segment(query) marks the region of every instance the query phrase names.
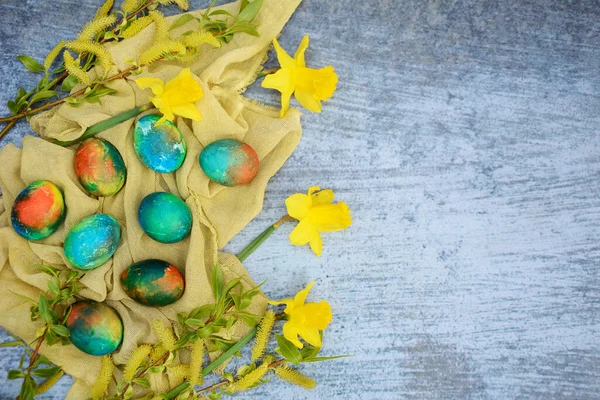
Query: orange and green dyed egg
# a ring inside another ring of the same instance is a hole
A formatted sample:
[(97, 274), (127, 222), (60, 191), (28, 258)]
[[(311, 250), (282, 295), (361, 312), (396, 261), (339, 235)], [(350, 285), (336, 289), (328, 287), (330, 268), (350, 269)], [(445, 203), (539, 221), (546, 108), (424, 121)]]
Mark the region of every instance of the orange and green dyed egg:
[(70, 332), (70, 340), (78, 349), (88, 354), (95, 356), (101, 356), (109, 354), (115, 351), (122, 344), (124, 330), (122, 320), (116, 311), (112, 308), (104, 304), (93, 301), (81, 301), (73, 304), (66, 322), (66, 325)]
[(157, 241), (163, 243), (174, 243), (180, 241), (190, 234), (192, 223), (192, 215), (189, 208), (182, 199), (170, 193), (164, 192), (155, 192), (145, 197), (142, 201), (139, 208), (138, 215), (139, 222), (141, 227), (148, 236)]
[(212, 143), (203, 149), (199, 157), (200, 166), (211, 181), (230, 187), (244, 185), (252, 181), (258, 172), (259, 164), (259, 159), (254, 149), (247, 144), (234, 139), (224, 139)]
[(172, 122), (167, 121), (155, 127), (156, 122), (161, 118), (159, 115), (146, 115), (138, 120), (135, 125), (134, 134), (134, 144), (135, 150), (141, 162), (149, 168), (160, 173), (168, 173), (176, 171), (182, 165), (187, 153), (187, 148), (185, 140), (179, 129)]
[(108, 141), (98, 138), (89, 138), (81, 143), (76, 152), (74, 162), (74, 169), (79, 181), (86, 191), (96, 196), (106, 197), (116, 194), (123, 186), (125, 182), (127, 173), (124, 161), (118, 150)]
[(34, 182), (25, 188), (17, 197), (12, 207), (11, 218), (12, 224), (16, 232), (21, 236), (29, 240), (40, 240), (46, 238), (56, 231), (65, 218), (65, 203), (62, 193), (58, 187), (49, 181), (42, 180)]
[(173, 265), (162, 260), (150, 259), (133, 264), (122, 273), (121, 277), (121, 281), (123, 288), (129, 297), (136, 301), (145, 305), (154, 306), (163, 306), (174, 303), (182, 296), (185, 286), (184, 278), (178, 269)]
[(112, 257), (116, 250), (120, 240), (121, 231), (118, 222), (112, 216), (105, 214), (96, 214), (85, 218), (75, 225), (71, 230), (67, 236), (64, 243), (64, 254), (70, 264), (79, 269), (86, 270), (90, 270), (96, 268), (105, 263)]

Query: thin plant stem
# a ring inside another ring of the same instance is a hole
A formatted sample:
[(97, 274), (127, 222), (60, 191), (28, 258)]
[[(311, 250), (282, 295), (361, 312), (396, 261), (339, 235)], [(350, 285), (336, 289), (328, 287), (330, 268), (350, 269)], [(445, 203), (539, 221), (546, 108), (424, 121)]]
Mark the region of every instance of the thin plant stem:
[(0, 138), (1, 138), (16, 124), (17, 120), (13, 120), (9, 122), (8, 122), (4, 128), (0, 132)]
[(277, 221), (277, 222), (270, 226), (258, 236), (237, 255), (237, 258), (242, 262), (248, 258), (266, 239), (270, 237), (273, 232), (281, 225), (286, 222), (294, 221), (294, 218), (290, 217), (289, 215), (285, 215)]

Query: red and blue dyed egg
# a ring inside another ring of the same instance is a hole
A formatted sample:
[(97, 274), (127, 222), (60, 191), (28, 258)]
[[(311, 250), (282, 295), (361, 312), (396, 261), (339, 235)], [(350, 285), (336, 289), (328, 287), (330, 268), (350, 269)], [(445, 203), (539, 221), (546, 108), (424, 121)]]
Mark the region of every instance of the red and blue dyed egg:
[(79, 181), (86, 191), (93, 195), (101, 197), (111, 196), (117, 193), (123, 186), (125, 182), (127, 173), (126, 167), (122, 157), (118, 150), (108, 141), (98, 138), (89, 138), (81, 143), (76, 152), (74, 160), (74, 169)]
[(80, 301), (72, 305), (71, 310), (67, 318), (66, 325), (70, 332), (70, 341), (80, 350), (88, 354), (95, 356), (101, 356), (109, 354), (115, 351), (122, 343), (124, 330), (122, 320), (116, 311), (112, 308), (104, 304), (93, 301)]
[(185, 282), (181, 273), (174, 265), (162, 260), (151, 259), (136, 263), (124, 270), (121, 276), (121, 283), (124, 290), (130, 298), (142, 304), (150, 306), (165, 306), (176, 302), (183, 294), (185, 287)]
[(96, 214), (85, 218), (78, 223), (71, 229), (64, 242), (64, 254), (70, 264), (79, 269), (86, 270), (90, 270), (96, 268), (105, 263), (112, 257), (116, 250), (120, 240), (121, 231), (118, 222), (112, 216), (105, 214)]
[(230, 187), (244, 185), (252, 181), (258, 172), (259, 164), (259, 159), (254, 149), (247, 144), (235, 139), (223, 139), (212, 143), (203, 149), (199, 157), (199, 162), (202, 169), (211, 181)]
[(14, 228), (19, 235), (29, 240), (40, 240), (46, 238), (56, 231), (65, 218), (65, 204), (62, 192), (56, 185), (49, 181), (41, 180), (32, 183), (23, 190), (17, 197), (13, 205), (11, 213), (11, 221)]

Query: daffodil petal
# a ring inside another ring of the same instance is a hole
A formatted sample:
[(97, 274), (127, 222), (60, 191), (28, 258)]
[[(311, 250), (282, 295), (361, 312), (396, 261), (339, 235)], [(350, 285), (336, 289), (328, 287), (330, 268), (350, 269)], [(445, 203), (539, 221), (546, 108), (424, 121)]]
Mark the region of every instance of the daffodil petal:
[(136, 85), (141, 89), (145, 89), (150, 88), (154, 95), (161, 95), (164, 89), (164, 85), (163, 81), (157, 78), (147, 77), (145, 78), (140, 78), (135, 81)]
[(292, 94), (292, 92), (284, 92), (286, 93), (282, 93), (282, 98), (281, 103), (282, 101), (282, 107), (280, 113), (280, 118), (284, 118), (290, 107), (290, 102)]
[(294, 245), (301, 246), (306, 245), (312, 239), (314, 235), (318, 233), (315, 227), (306, 219), (301, 221), (294, 229), (290, 234), (289, 238), (291, 243)]
[(293, 311), (294, 307), (294, 300), (290, 298), (289, 299), (285, 299), (278, 301), (269, 301), (269, 304), (274, 305), (286, 305), (286, 309), (283, 311), (287, 314), (289, 314)]
[(309, 45), (310, 41), (308, 34), (306, 34), (303, 38), (295, 54), (294, 58), (297, 64), (302, 67), (306, 67), (305, 56), (305, 52)]
[(284, 324), (283, 329), (283, 334), (286, 339), (293, 343), (296, 347), (301, 349), (303, 348), (303, 344), (299, 341), (298, 336), (298, 326), (289, 322), (288, 322)]
[(288, 214), (292, 217), (298, 220), (302, 220), (307, 216), (309, 211), (308, 198), (307, 194), (294, 194), (287, 198), (285, 202)]
[(294, 299), (294, 307), (299, 307), (303, 305), (304, 305), (306, 298), (315, 282), (314, 280), (308, 284), (306, 288), (297, 293)]
[(320, 330), (325, 330), (331, 321), (332, 317), (331, 306), (324, 299), (319, 303), (306, 303), (303, 308), (303, 312), (305, 317), (304, 323), (307, 325), (312, 326)]
[(166, 114), (162, 114), (164, 115), (156, 122), (154, 126), (158, 126), (162, 124), (168, 120), (172, 121), (172, 119), (169, 119)]
[(313, 76), (314, 94), (313, 92), (315, 98), (321, 100), (327, 100), (332, 97), (336, 89), (337, 89), (338, 77), (333, 66), (328, 66), (323, 68), (316, 71)]
[(336, 204), (328, 204), (310, 207), (308, 219), (318, 232), (331, 232), (346, 229), (351, 226), (352, 222), (351, 211), (344, 201)]
[(262, 87), (270, 89), (274, 89), (279, 91), (282, 93), (293, 93), (293, 87), (292, 70), (283, 68), (276, 72), (277, 73), (267, 75), (263, 81)]
[(292, 68), (296, 66), (296, 62), (295, 61), (279, 44), (276, 38), (273, 41), (274, 47), (276, 51), (277, 57), (280, 64), (281, 68)]
[(202, 117), (201, 113), (195, 105), (191, 103), (186, 103), (184, 104), (176, 105), (172, 107), (173, 114), (177, 115), (194, 120), (195, 121), (201, 121)]
[(306, 90), (301, 89), (297, 89), (294, 94), (296, 98), (301, 105), (308, 110), (312, 112), (319, 113), (322, 111), (322, 105), (321, 101), (314, 98), (312, 93)]
[(321, 256), (323, 243), (322, 242), (322, 237), (318, 234), (311, 239), (309, 243), (312, 250), (317, 256)]
[(313, 346), (320, 348), (322, 345), (322, 341), (319, 332), (317, 328), (307, 326), (303, 326), (298, 333), (305, 341)]
[(308, 201), (309, 207), (312, 207), (313, 203), (313, 194), (314, 194), (322, 189), (318, 186), (311, 186), (308, 190), (307, 194), (308, 196)]
[(329, 204), (333, 203), (335, 197), (334, 192), (330, 189), (325, 189), (323, 190), (322, 190), (312, 194), (312, 201), (313, 205), (316, 205)]

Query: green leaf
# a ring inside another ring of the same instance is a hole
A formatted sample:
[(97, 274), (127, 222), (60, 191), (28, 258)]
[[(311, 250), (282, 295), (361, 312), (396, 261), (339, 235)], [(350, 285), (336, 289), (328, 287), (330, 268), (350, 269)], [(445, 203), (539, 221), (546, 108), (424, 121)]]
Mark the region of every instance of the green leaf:
[(16, 103), (12, 100), (8, 100), (7, 105), (8, 109), (11, 114), (15, 114), (18, 112), (18, 108)]
[(125, 400), (130, 399), (133, 395), (133, 387), (131, 384), (127, 389), (123, 395), (123, 397)]
[(17, 56), (17, 59), (30, 71), (35, 73), (38, 72), (43, 72), (46, 70), (45, 69), (42, 65), (32, 58), (28, 56), (24, 55), (19, 55), (21, 56)]
[(32, 372), (35, 376), (38, 376), (44, 378), (48, 378), (53, 377), (60, 373), (61, 369), (61, 367), (55, 366), (56, 367), (47, 368), (37, 369)]
[(232, 14), (225, 10), (216, 10), (214, 11), (213, 11), (208, 15), (212, 16), (225, 15), (230, 17), (234, 17)]
[(50, 291), (54, 296), (57, 296), (59, 294), (60, 290), (58, 286), (54, 280), (48, 280), (47, 284)]
[(15, 99), (16, 102), (18, 102), (22, 99), (27, 95), (27, 93), (24, 89), (20, 87), (18, 90), (17, 95)]
[(25, 375), (25, 373), (19, 370), (10, 370), (8, 373), (8, 377), (7, 377), (9, 380), (13, 380), (23, 378)]
[(69, 92), (70, 91), (76, 86), (78, 82), (76, 78), (74, 76), (68, 75), (63, 81), (61, 86), (61, 90)]
[(41, 316), (43, 320), (49, 323), (53, 322), (49, 307), (47, 300), (43, 294), (40, 294), (38, 305), (39, 311)]
[(49, 82), (47, 77), (43, 77), (38, 83), (37, 87), (37, 91), (40, 92), (46, 90), (48, 86)]
[(212, 304), (207, 304), (200, 307), (194, 309), (190, 312), (189, 316), (190, 318), (199, 319), (207, 317), (211, 314), (214, 309), (214, 305)]
[(204, 326), (204, 324), (203, 320), (192, 318), (188, 318), (187, 320), (186, 318), (185, 324), (191, 327), (200, 327)]
[(65, 97), (65, 102), (74, 107), (79, 107), (83, 104), (83, 100), (80, 98), (75, 98), (67, 97), (66, 99)]
[(184, 25), (189, 22), (195, 19), (195, 17), (189, 14), (184, 14), (178, 18), (173, 24), (170, 28), (170, 30), (172, 30)]
[(57, 92), (53, 90), (46, 90), (33, 95), (30, 101), (31, 103), (35, 103), (37, 101), (44, 100), (53, 97), (57, 95)]
[(283, 357), (288, 361), (295, 365), (297, 365), (302, 361), (302, 357), (300, 352), (298, 348), (284, 337), (278, 334), (276, 337), (279, 347), (276, 351)]
[(212, 272), (212, 288), (214, 296), (216, 301), (219, 301), (222, 295), (223, 291), (223, 277), (221, 268), (219, 264), (216, 264)]
[(241, 285), (241, 277), (239, 277), (229, 282), (225, 287), (224, 292), (225, 296), (227, 296), (231, 290), (232, 290), (239, 285)]
[(352, 355), (339, 355), (341, 356), (322, 357), (315, 357), (308, 359), (304, 359), (303, 362), (319, 362), (344, 358), (352, 357)]
[(137, 378), (133, 380), (133, 384), (134, 383), (145, 388), (150, 388), (150, 383), (148, 379), (144, 378)]
[(21, 345), (21, 342), (17, 341), (12, 341), (10, 342), (0, 343), (0, 348), (5, 347), (15, 347)]
[(243, 21), (250, 21), (254, 19), (260, 10), (263, 4), (263, 0), (254, 0), (246, 5), (240, 12), (238, 16), (238, 20)]
[(151, 367), (147, 370), (148, 374), (162, 373), (165, 369), (166, 367), (163, 365), (159, 365), (161, 366), (155, 366)]
[(20, 400), (34, 400), (35, 394), (35, 392), (37, 385), (36, 383), (31, 376), (27, 376), (24, 381), (22, 385), (21, 390), (19, 397)]
[(8, 290), (8, 291), (22, 299), (27, 301), (33, 304), (37, 304), (37, 302), (33, 299), (27, 296), (19, 294), (11, 290)]
[(261, 320), (261, 316), (256, 315), (249, 313), (243, 312), (239, 312), (235, 314), (237, 315), (236, 316), (244, 321), (248, 326), (253, 327), (257, 325), (260, 321)]
[(236, 353), (252, 339), (256, 335), (257, 329), (256, 327), (249, 332), (233, 346), (229, 350), (225, 352), (210, 364), (202, 370), (202, 375), (205, 376), (211, 372), (226, 361)]
[(303, 360), (310, 359), (316, 357), (319, 353), (321, 349), (317, 347), (311, 346), (313, 345), (306, 345), (301, 351), (301, 355)]
[(70, 330), (66, 327), (62, 325), (52, 325), (51, 327), (52, 331), (56, 333), (58, 335), (64, 337), (70, 337)]
[(237, 25), (233, 25), (229, 30), (229, 33), (246, 33), (250, 35), (258, 37), (259, 36), (260, 36), (254, 25), (248, 24), (235, 24)]

